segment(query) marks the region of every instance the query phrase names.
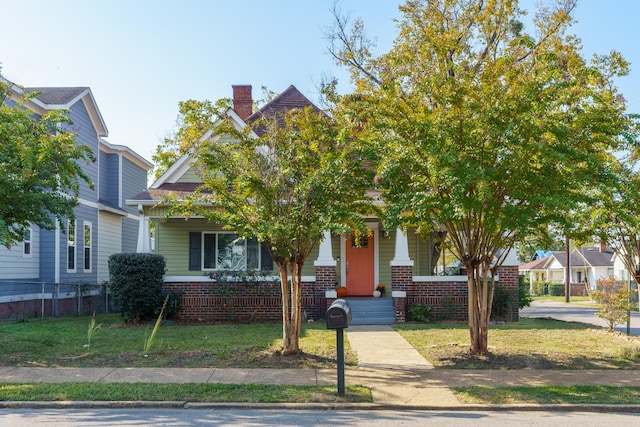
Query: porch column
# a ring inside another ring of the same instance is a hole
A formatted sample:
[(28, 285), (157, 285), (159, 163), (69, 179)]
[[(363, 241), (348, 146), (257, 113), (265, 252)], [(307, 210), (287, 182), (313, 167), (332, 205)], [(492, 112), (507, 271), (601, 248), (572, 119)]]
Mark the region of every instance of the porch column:
[(390, 261), (391, 271), (391, 280), (392, 294), (396, 315), (396, 321), (399, 323), (404, 323), (406, 318), (406, 312), (412, 296), (411, 293), (413, 286), (413, 268), (414, 262), (409, 258), (408, 242), (406, 234), (399, 227), (396, 231), (394, 258)]
[(325, 304), (318, 304), (317, 310), (322, 309), (322, 313), (327, 310), (331, 303), (337, 297), (335, 288), (336, 280), (336, 267), (337, 263), (332, 254), (332, 250), (331, 233), (327, 229), (319, 246), (319, 253), (318, 258), (314, 261), (315, 271), (315, 282), (318, 295), (314, 295), (314, 299), (317, 298), (320, 300), (325, 299)]
[(136, 251), (139, 253), (151, 253), (150, 236), (150, 231), (149, 218), (144, 216), (144, 210), (141, 204), (138, 205), (139, 217), (139, 227), (137, 243), (137, 247)]
[(318, 257), (314, 262), (315, 267), (322, 266), (329, 266), (336, 267), (337, 263), (332, 254), (331, 234), (328, 230), (324, 232), (323, 240), (320, 242), (319, 249), (319, 253)]
[(414, 263), (409, 257), (408, 242), (406, 234), (402, 230), (398, 228), (396, 231), (394, 257), (391, 261), (391, 266), (408, 266), (413, 267)]

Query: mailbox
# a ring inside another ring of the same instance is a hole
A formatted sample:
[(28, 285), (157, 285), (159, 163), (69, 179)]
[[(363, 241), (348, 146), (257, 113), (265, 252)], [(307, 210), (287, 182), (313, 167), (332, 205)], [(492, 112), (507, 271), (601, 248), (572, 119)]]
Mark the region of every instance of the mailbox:
[(351, 320), (351, 310), (349, 305), (347, 301), (343, 299), (336, 299), (331, 305), (326, 314), (326, 319), (327, 329), (339, 329), (348, 328), (350, 324)]

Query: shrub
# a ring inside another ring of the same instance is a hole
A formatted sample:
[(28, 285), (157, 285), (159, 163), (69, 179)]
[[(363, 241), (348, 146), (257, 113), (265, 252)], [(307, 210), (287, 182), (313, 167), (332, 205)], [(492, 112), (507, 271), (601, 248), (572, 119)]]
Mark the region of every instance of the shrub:
[(143, 320), (149, 320), (156, 317), (163, 303), (165, 296), (162, 291), (163, 281), (166, 264), (163, 256), (154, 254), (134, 253), (123, 253), (110, 256), (108, 262), (110, 277), (110, 286), (114, 305), (122, 314), (123, 319), (128, 323), (137, 323)]
[(553, 296), (564, 296), (564, 291), (565, 289), (564, 284), (560, 283), (549, 283), (548, 286), (548, 295)]
[(548, 294), (548, 286), (546, 282), (533, 282), (532, 287), (533, 295), (536, 296), (543, 296)]
[(510, 302), (512, 293), (506, 289), (496, 286), (494, 290), (493, 300), (491, 313), (491, 317), (501, 317), (505, 316), (508, 312), (510, 308), (511, 304)]
[(529, 285), (523, 280), (519, 280), (518, 303), (518, 307), (521, 309), (525, 307), (530, 306), (532, 299), (529, 290)]
[(597, 280), (597, 288), (593, 294), (595, 299), (600, 305), (600, 310), (595, 314), (608, 322), (608, 329), (611, 333), (617, 324), (627, 322), (628, 312), (636, 307), (632, 297), (636, 290), (630, 290), (627, 284), (616, 280), (614, 276), (610, 276), (606, 278), (601, 278)]
[(428, 322), (432, 317), (434, 312), (434, 308), (426, 304), (420, 303), (415, 303), (410, 306), (408, 312), (408, 316), (410, 321), (423, 322)]

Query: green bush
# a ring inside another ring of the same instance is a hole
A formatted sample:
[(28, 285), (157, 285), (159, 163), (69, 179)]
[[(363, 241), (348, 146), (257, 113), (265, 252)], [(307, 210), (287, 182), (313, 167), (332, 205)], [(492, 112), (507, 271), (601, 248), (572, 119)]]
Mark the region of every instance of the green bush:
[(139, 253), (123, 253), (110, 256), (108, 262), (110, 277), (110, 286), (114, 305), (122, 314), (123, 319), (128, 323), (137, 323), (141, 321), (154, 319), (158, 314), (162, 306), (165, 296), (162, 291), (163, 281), (166, 265), (164, 257), (160, 255)]
[(434, 308), (426, 304), (420, 303), (415, 303), (410, 306), (408, 312), (408, 316), (410, 321), (423, 322), (428, 322), (432, 317), (434, 312)]
[[(530, 306), (532, 299), (529, 290), (529, 286), (527, 282), (523, 280), (519, 280), (518, 307), (521, 309), (525, 307)], [(522, 276), (519, 277), (522, 278)]]
[(548, 295), (553, 296), (564, 296), (564, 291), (565, 289), (564, 284), (560, 283), (549, 283), (548, 286)]
[(532, 287), (534, 297), (535, 296), (543, 296), (548, 294), (548, 286), (546, 282), (533, 282)]
[(508, 312), (510, 308), (511, 304), (512, 293), (506, 289), (496, 286), (494, 290), (493, 300), (491, 313), (491, 317), (500, 317), (505, 316)]

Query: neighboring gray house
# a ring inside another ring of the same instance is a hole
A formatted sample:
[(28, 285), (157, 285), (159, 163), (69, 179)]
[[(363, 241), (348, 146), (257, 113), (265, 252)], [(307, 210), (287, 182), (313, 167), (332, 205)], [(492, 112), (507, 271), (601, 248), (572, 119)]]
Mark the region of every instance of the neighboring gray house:
[[(98, 285), (108, 279), (108, 258), (111, 254), (123, 252), (135, 252), (138, 239), (139, 215), (135, 207), (127, 206), (124, 201), (147, 188), (147, 174), (152, 164), (127, 147), (108, 143), (104, 138), (108, 135), (106, 126), (89, 87), (35, 87), (25, 89), (29, 92), (38, 92), (37, 96), (25, 105), (37, 115), (56, 109), (68, 109), (71, 122), (67, 128), (76, 134), (78, 143), (91, 147), (97, 160), (84, 166), (85, 170), (95, 186), (92, 190), (85, 182), (80, 181), (79, 204), (75, 211), (75, 221), (67, 221), (63, 227), (58, 226), (55, 230), (43, 230), (34, 225), (27, 240), (9, 248), (0, 247), (0, 304), (13, 301), (19, 287), (7, 284), (45, 283), (50, 284), (82, 284)], [(18, 86), (12, 85), (11, 97), (17, 98), (20, 92)], [(21, 297), (26, 298), (27, 287), (22, 286)], [(11, 105), (12, 100), (8, 99), (7, 104)], [(1, 81), (11, 84), (0, 77)]]

